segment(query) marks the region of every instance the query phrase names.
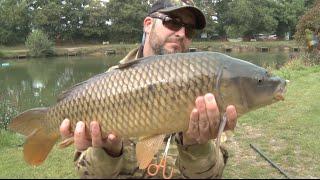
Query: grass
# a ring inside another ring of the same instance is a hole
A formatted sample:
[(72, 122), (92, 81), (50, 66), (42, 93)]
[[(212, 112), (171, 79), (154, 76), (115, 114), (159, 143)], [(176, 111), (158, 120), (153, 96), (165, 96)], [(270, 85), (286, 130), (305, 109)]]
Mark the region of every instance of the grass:
[[(286, 178), (274, 168), (249, 146), (252, 143), (293, 178), (320, 178), (320, 140), (319, 142), (320, 133), (319, 129), (320, 125), (319, 116), (320, 118), (320, 66), (303, 67), (299, 61), (294, 61), (287, 64), (286, 67), (274, 72), (275, 73), (290, 80), (285, 101), (274, 104), (247, 114), (239, 118), (235, 134), (225, 144), (229, 153), (229, 159), (222, 178)], [(23, 161), (22, 150), (23, 137), (17, 135), (7, 131), (1, 130), (0, 135), (0, 178), (79, 178), (75, 172), (73, 164), (73, 147), (61, 150), (55, 147), (44, 164), (38, 167), (31, 167)]]
[(49, 155), (46, 161), (41, 166), (35, 167), (29, 166), (23, 159), (23, 150), (22, 146), (23, 142), (23, 137), (17, 135), (10, 132), (5, 131), (1, 131), (0, 148), (0, 166), (0, 179), (7, 178), (12, 179), (21, 178), (25, 179), (52, 178), (78, 178), (75, 171), (73, 164), (73, 146), (66, 149), (59, 149), (55, 147)]
[(238, 119), (238, 124), (234, 136), (226, 144), (229, 150), (230, 156), (227, 166), (224, 172), (224, 178), (286, 178), (279, 171), (274, 168), (256, 152), (250, 146), (251, 143), (258, 147), (265, 155), (284, 170), (292, 178), (320, 178), (320, 168), (319, 164), (320, 160), (320, 140), (319, 142), (320, 132), (318, 129), (320, 126), (319, 116), (320, 118), (320, 93), (319, 89), (320, 85), (320, 66), (290, 70), (284, 68), (274, 73), (278, 74), (287, 75), (290, 71), (290, 81), (285, 101), (251, 112)]

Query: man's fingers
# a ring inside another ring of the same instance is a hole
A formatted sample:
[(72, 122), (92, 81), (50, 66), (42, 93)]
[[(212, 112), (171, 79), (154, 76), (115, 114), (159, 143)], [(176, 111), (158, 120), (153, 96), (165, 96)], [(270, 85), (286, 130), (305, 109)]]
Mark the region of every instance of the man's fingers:
[(217, 133), (218, 126), (219, 120), (219, 110), (215, 99), (213, 94), (209, 93), (205, 95), (206, 109), (209, 123), (210, 129), (209, 128), (210, 135), (210, 139), (215, 138), (215, 137)]
[(90, 124), (91, 133), (92, 143), (92, 147), (98, 148), (103, 146), (103, 142), (101, 134), (100, 127), (98, 123), (99, 122), (93, 121)]
[(120, 138), (113, 134), (109, 134), (107, 138), (107, 142), (111, 145), (115, 145), (120, 143), (121, 142), (121, 138)]
[(74, 131), (74, 136), (75, 146), (78, 151), (82, 151), (87, 149), (91, 144), (91, 142), (87, 139), (85, 129), (85, 124), (81, 121), (80, 121), (76, 124), (75, 133)]
[(237, 113), (235, 107), (233, 105), (229, 105), (226, 110), (227, 119), (227, 123), (225, 129), (226, 130), (234, 130), (235, 126), (236, 128), (237, 118)]
[(122, 146), (122, 142), (121, 138), (116, 136), (117, 135), (111, 134), (110, 133), (107, 137), (106, 143), (105, 143), (104, 147), (110, 155), (115, 156), (119, 156), (121, 154)]
[(199, 117), (199, 113), (197, 109), (193, 109), (193, 110), (190, 115), (189, 127), (186, 133), (189, 138), (198, 138), (199, 136), (199, 125), (198, 121)]
[(64, 119), (60, 126), (60, 133), (62, 137), (62, 139), (65, 139), (71, 137), (73, 135), (70, 130), (70, 120), (68, 119)]
[(196, 98), (196, 106), (199, 111), (199, 139), (197, 140), (199, 143), (203, 143), (209, 140), (210, 136), (210, 125), (208, 120), (208, 116), (206, 108), (206, 101), (204, 97), (203, 96)]

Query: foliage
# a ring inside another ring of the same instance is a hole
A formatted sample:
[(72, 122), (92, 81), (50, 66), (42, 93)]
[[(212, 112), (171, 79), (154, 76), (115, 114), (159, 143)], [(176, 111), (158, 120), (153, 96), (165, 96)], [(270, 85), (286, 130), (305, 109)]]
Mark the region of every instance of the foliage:
[[(306, 57), (311, 63), (316, 64), (320, 64), (320, 57), (319, 50), (315, 46), (317, 45), (312, 45), (311, 42), (313, 40), (313, 36), (317, 36), (319, 42), (320, 36), (320, 10), (319, 12), (320, 6), (320, 1), (315, 1), (317, 2), (313, 5), (315, 6), (309, 10), (300, 18), (296, 28), (296, 32), (294, 36), (296, 41), (301, 45), (308, 48), (307, 49)], [(319, 43), (318, 46), (319, 48)]]
[(261, 33), (274, 32), (276, 28), (278, 23), (273, 16), (274, 12), (274, 8), (269, 8), (270, 6), (273, 7), (272, 1), (258, 0), (253, 1), (243, 0), (239, 0), (237, 1), (232, 1), (229, 5), (229, 11), (227, 11), (226, 25), (225, 29), (227, 33), (230, 37), (236, 37), (243, 36), (247, 37), (256, 34)]
[(221, 37), (226, 37), (227, 35), (225, 29), (226, 24), (227, 26), (228, 13), (226, 13), (229, 9), (229, 5), (232, 0), (218, 0), (217, 2), (216, 0), (215, 8), (217, 20), (216, 31)]
[(110, 17), (110, 22), (112, 23), (110, 27), (110, 33), (112, 40), (117, 40), (123, 42), (138, 42), (141, 40), (143, 29), (143, 19), (147, 16), (147, 12), (149, 5), (147, 1), (135, 0), (124, 0), (120, 1), (116, 0), (110, 0), (107, 6), (108, 17)]
[(29, 32), (29, 19), (28, 8), (26, 0), (17, 0), (13, 1), (9, 0), (0, 0), (0, 44), (7, 45), (24, 42), (24, 39)]
[(82, 37), (79, 34), (84, 19), (85, 13), (85, 9), (88, 5), (89, 0), (68, 0), (64, 1), (56, 0), (51, 1), (43, 0), (36, 1), (31, 1), (30, 6), (33, 10), (32, 11), (32, 22), (35, 29), (41, 29), (48, 33), (49, 37), (53, 39), (65, 39), (72, 40), (75, 36)]
[(249, 38), (253, 35), (259, 33), (269, 33), (267, 34), (275, 33), (280, 37), (284, 37), (285, 33), (290, 32), (290, 35), (294, 33), (298, 17), (305, 11), (305, 6), (310, 6), (313, 1), (294, 0), (290, 1), (282, 0), (260, 0), (256, 1), (250, 0), (239, 0), (235, 1), (229, 0), (218, 0), (214, 1), (200, 1), (196, 4), (202, 9), (206, 16), (208, 24), (204, 31), (213, 34), (219, 34), (220, 37), (224, 37), (227, 35), (230, 37), (245, 37)]
[(278, 36), (283, 38), (288, 31), (291, 35), (293, 35), (295, 31), (295, 27), (298, 21), (297, 17), (301, 16), (304, 12), (306, 8), (303, 6), (305, 6), (305, 2), (301, 0), (295, 0), (291, 1), (283, 0), (277, 0), (275, 4), (275, 9), (274, 18), (278, 21), (278, 25), (276, 29), (276, 33)]
[(287, 62), (283, 67), (281, 67), (277, 74), (283, 78), (288, 79), (286, 80), (291, 80), (293, 77), (299, 71), (301, 71), (307, 68), (306, 67), (304, 64), (302, 59), (298, 58), (296, 59), (292, 59), (292, 60)]
[(90, 1), (89, 6), (84, 9), (84, 17), (82, 27), (81, 29), (84, 36), (91, 39), (99, 39), (99, 38), (103, 40), (108, 39), (109, 28), (106, 22), (109, 21), (107, 10), (106, 3), (102, 3), (98, 1)]
[(320, 1), (317, 1), (314, 6), (314, 7), (309, 10), (300, 18), (296, 27), (296, 32), (294, 36), (295, 40), (300, 44), (305, 46), (306, 48), (307, 44), (307, 40), (305, 30), (308, 29), (314, 32), (320, 32), (320, 10), (319, 12), (320, 6)]
[(304, 0), (305, 6), (307, 8), (312, 8), (314, 5), (316, 1), (319, 1), (317, 0)]
[[(122, 1), (111, 0), (107, 1), (103, 0), (50, 0), (0, 0), (0, 44), (15, 44), (23, 42), (32, 29), (39, 29), (44, 31), (53, 40), (58, 44), (63, 41), (73, 42), (78, 40), (83, 41), (93, 40), (98, 41), (108, 41), (117, 42), (136, 43), (141, 41), (143, 20), (147, 14), (147, 11), (155, 0), (120, 0)], [(203, 0), (193, 0), (196, 4), (203, 12), (207, 20), (207, 26), (203, 31), (199, 31), (197, 38), (200, 38), (200, 32), (206, 32), (209, 38), (219, 36), (224, 39), (228, 36), (231, 37), (248, 37), (258, 33), (275, 33), (279, 36), (283, 37), (286, 32), (294, 33), (298, 17), (307, 9), (311, 7), (316, 0), (235, 0), (217, 0), (213, 1)]]
[(203, 32), (205, 32), (208, 34), (208, 38), (214, 38), (215, 35), (216, 37), (216, 32), (218, 28), (218, 25), (217, 18), (213, 18), (217, 15), (216, 8), (215, 8), (218, 2), (216, 1), (195, 1), (196, 6), (200, 8), (198, 9), (201, 9), (205, 16), (206, 20), (206, 26)]
[[(72, 40), (75, 38), (80, 37), (82, 36), (81, 32), (81, 28), (83, 24), (85, 13), (84, 15), (84, 10), (87, 5), (88, 7), (89, 1), (90, 0), (66, 0), (64, 5), (63, 3), (62, 7), (63, 5), (63, 17), (65, 17), (61, 20), (62, 32), (62, 37), (66, 39)], [(62, 0), (61, 3), (63, 2)]]
[(49, 40), (47, 35), (43, 32), (40, 30), (35, 30), (28, 36), (26, 41), (25, 44), (26, 46), (29, 50), (30, 55), (36, 57), (45, 56), (49, 56), (54, 54), (53, 43), (53, 42)]
[(18, 108), (16, 104), (13, 103), (11, 103), (15, 101), (11, 101), (7, 99), (2, 96), (0, 96), (0, 130), (5, 129), (7, 129), (7, 125), (8, 125), (12, 118), (13, 117), (18, 113)]
[(0, 50), (0, 58), (3, 57), (4, 57), (4, 53)]
[(45, 3), (43, 0), (39, 0), (41, 1), (34, 1), (30, 4), (30, 8), (34, 9), (31, 11), (33, 28), (36, 29), (41, 29), (46, 32), (49, 36), (49, 37), (54, 38), (60, 34), (62, 33), (62, 22), (61, 22), (64, 16), (63, 15), (63, 8), (61, 8), (61, 4), (60, 4), (56, 1), (50, 1)]

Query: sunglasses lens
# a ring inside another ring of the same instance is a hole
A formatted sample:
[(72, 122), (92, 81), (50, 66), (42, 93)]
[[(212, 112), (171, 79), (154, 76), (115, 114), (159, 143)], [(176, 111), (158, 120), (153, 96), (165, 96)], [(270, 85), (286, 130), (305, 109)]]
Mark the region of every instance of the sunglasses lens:
[[(163, 25), (169, 29), (173, 31), (179, 31), (183, 26), (183, 24), (179, 22), (172, 19), (165, 21), (163, 21)], [(194, 29), (190, 27), (186, 27), (185, 29), (186, 33), (186, 36), (189, 38), (193, 38), (195, 34), (195, 30)]]
[(181, 30), (180, 29), (182, 28), (182, 24), (173, 20), (166, 20), (168, 21), (163, 21), (163, 25), (169, 29), (175, 31)]

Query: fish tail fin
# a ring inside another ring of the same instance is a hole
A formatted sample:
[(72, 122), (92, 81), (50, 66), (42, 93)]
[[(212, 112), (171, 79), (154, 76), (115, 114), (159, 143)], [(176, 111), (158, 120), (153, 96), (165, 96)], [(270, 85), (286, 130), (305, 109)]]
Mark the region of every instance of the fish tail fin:
[(47, 112), (48, 112), (48, 108), (36, 108), (24, 112), (15, 117), (8, 126), (10, 130), (27, 136), (26, 141), (23, 147), (24, 158), (29, 164), (34, 165), (40, 165), (44, 161), (59, 137), (59, 133), (48, 133), (48, 130), (43, 126)]

